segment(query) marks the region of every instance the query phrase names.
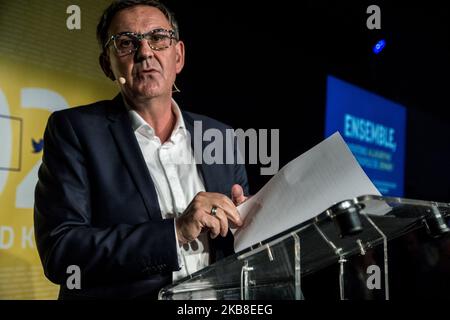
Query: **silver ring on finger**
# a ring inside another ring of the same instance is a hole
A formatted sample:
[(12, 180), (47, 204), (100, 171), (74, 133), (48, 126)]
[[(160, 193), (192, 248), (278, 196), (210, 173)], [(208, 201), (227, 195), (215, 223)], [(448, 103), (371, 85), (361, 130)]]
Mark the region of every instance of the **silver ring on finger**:
[(217, 215), (217, 211), (218, 207), (216, 206), (212, 206), (212, 208), (210, 212), (210, 213), (212, 216), (216, 216)]

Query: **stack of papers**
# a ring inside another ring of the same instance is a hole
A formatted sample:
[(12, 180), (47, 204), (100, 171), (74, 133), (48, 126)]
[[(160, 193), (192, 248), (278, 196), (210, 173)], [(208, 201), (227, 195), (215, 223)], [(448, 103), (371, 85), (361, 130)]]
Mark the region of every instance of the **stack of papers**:
[(232, 230), (235, 238), (235, 251), (238, 252), (278, 234), (316, 216), (338, 202), (369, 194), (376, 195), (381, 195), (360, 166), (339, 133), (337, 132), (325, 140), (283, 167), (260, 191), (238, 207), (239, 212), (244, 221), (244, 227)]

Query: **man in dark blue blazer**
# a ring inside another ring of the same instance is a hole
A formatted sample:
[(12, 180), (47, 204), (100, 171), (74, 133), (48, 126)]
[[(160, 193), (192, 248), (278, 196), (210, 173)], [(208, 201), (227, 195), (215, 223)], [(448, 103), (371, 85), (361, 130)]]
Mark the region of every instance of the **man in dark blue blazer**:
[[(44, 138), (44, 155), (35, 194), (35, 232), (37, 245), (46, 276), (53, 282), (61, 285), (60, 298), (155, 298), (162, 287), (172, 282), (173, 273), (180, 269), (180, 247), (198, 239), (206, 233), (210, 235), (207, 245), (210, 263), (233, 253), (233, 238), (229, 230), (230, 222), (237, 226), (243, 224), (235, 206), (246, 200), (248, 185), (244, 164), (197, 163), (192, 168), (199, 173), (192, 177), (168, 175), (166, 181), (156, 178), (162, 172), (157, 172), (147, 153), (148, 144), (137, 132), (145, 127), (160, 144), (160, 148), (171, 144), (177, 125), (194, 136), (194, 122), (200, 120), (203, 130), (214, 129), (226, 136), (227, 126), (211, 118), (187, 112), (180, 112), (172, 98), (172, 88), (176, 76), (184, 66), (184, 43), (178, 39), (178, 27), (171, 13), (160, 2), (148, 0), (132, 0), (113, 3), (105, 12), (98, 26), (98, 36), (103, 48), (100, 63), (106, 75), (118, 83), (121, 93), (112, 100), (53, 113), (49, 118)], [(183, 185), (183, 179), (191, 179), (202, 186), (203, 192), (196, 193), (182, 212), (173, 212), (174, 216), (163, 215), (163, 207), (167, 202), (166, 196), (175, 202), (184, 195), (162, 193), (167, 181), (174, 181)], [(67, 286), (69, 266), (77, 266), (81, 272), (81, 287), (73, 288)], [(135, 124), (136, 118), (142, 122), (138, 130)], [(195, 152), (193, 141), (188, 152)], [(236, 160), (236, 147), (233, 156)]]

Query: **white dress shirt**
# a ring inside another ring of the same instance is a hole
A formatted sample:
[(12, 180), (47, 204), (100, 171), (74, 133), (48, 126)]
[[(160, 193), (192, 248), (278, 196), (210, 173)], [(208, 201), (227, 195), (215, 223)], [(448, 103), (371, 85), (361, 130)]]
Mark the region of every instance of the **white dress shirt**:
[[(172, 99), (172, 110), (176, 117), (176, 124), (169, 139), (163, 144), (155, 134), (154, 130), (137, 112), (128, 108), (133, 129), (155, 187), (163, 219), (172, 218), (182, 213), (197, 193), (205, 190), (204, 183), (195, 163), (190, 141), (181, 111), (176, 102)], [(178, 248), (181, 270), (173, 272), (173, 280), (178, 280), (203, 268), (209, 264), (209, 250), (207, 233), (203, 233), (194, 241)]]

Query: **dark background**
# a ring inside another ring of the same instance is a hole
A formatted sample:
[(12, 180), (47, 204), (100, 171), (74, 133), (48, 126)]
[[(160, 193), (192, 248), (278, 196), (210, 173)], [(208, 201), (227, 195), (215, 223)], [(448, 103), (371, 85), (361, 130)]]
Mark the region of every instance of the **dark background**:
[[(280, 167), (323, 140), (326, 96), (326, 77), (330, 74), (401, 104), (407, 108), (407, 136), (405, 174), (405, 197), (419, 199), (450, 202), (450, 122), (447, 110), (448, 106), (450, 59), (450, 15), (443, 2), (369, 1), (329, 1), (319, 0), (297, 1), (240, 1), (174, 0), (164, 1), (175, 13), (180, 25), (181, 37), (186, 43), (186, 66), (176, 82), (182, 91), (176, 97), (184, 108), (216, 118), (236, 128), (255, 128), (280, 129)], [(367, 6), (377, 4), (381, 10), (381, 30), (369, 30), (366, 26)], [(260, 176), (258, 165), (247, 166), (252, 193), (257, 192), (271, 176)], [(379, 55), (372, 54), (372, 47), (380, 39), (385, 39), (387, 44)]]

